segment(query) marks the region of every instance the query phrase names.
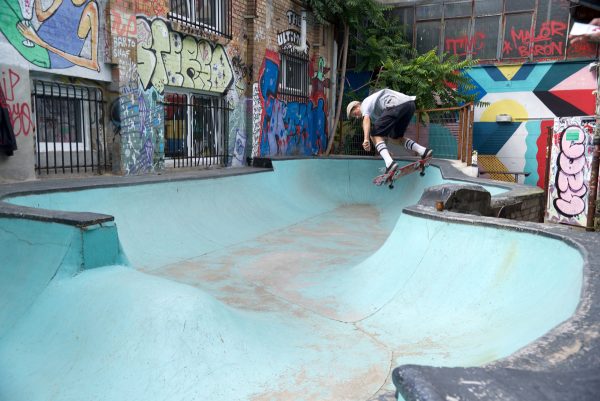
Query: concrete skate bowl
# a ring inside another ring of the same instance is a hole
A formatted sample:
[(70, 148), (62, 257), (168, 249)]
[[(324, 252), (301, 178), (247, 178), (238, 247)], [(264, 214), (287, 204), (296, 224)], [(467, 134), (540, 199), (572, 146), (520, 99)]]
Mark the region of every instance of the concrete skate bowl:
[[(17, 195), (3, 199), (11, 214), (0, 219), (0, 294), (0, 400), (212, 400), (370, 400), (395, 391), (390, 379), (392, 368), (406, 363), (440, 366), (480, 366), (511, 355), (570, 318), (578, 306), (582, 287), (584, 259), (580, 251), (567, 242), (532, 232), (441, 220), (403, 213), (403, 209), (418, 202), (424, 188), (445, 182), (439, 169), (430, 166), (424, 178), (415, 173), (399, 180), (394, 191), (370, 183), (381, 162), (370, 160), (312, 159), (275, 161), (273, 170), (215, 178), (158, 181), (136, 185), (103, 186)], [(87, 224), (76, 224), (77, 216), (87, 218)]]

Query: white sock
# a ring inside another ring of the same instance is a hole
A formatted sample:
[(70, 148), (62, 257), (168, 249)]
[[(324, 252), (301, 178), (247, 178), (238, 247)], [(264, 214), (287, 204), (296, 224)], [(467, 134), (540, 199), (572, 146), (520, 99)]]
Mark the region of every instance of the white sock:
[(386, 165), (386, 168), (390, 166), (393, 162), (393, 160), (388, 150), (385, 142), (381, 142), (375, 146), (378, 153), (382, 156)]
[(421, 156), (424, 154), (426, 148), (420, 145), (414, 141), (409, 139), (406, 139), (404, 143), (404, 147), (409, 150), (416, 152)]

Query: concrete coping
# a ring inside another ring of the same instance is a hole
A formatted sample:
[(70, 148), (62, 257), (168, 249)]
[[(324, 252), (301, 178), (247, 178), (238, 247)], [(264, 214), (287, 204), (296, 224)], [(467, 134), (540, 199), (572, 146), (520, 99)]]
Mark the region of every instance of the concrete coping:
[(8, 203), (4, 199), (12, 197), (44, 193), (75, 191), (91, 189), (138, 185), (180, 181), (210, 179), (263, 172), (271, 169), (249, 167), (237, 168), (204, 169), (200, 170), (182, 169), (178, 171), (168, 170), (167, 172), (135, 176), (118, 176), (110, 175), (44, 179), (19, 183), (0, 184), (0, 217), (11, 218), (19, 218), (53, 222), (80, 227), (84, 227), (115, 220), (113, 216), (89, 212), (78, 212), (60, 211), (27, 207)]

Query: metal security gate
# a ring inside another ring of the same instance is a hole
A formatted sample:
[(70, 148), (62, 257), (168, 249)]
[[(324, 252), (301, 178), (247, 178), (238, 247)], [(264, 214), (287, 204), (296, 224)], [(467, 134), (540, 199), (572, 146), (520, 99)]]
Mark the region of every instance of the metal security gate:
[(36, 127), (36, 173), (41, 174), (78, 173), (92, 172), (101, 173), (109, 168), (107, 154), (104, 121), (104, 103), (102, 90), (96, 88), (51, 82), (33, 80), (32, 101)]
[(228, 162), (228, 147), (229, 115), (230, 109), (226, 107), (224, 98), (190, 94), (167, 93), (164, 98), (165, 112), (165, 151), (166, 167), (220, 166), (226, 166)]

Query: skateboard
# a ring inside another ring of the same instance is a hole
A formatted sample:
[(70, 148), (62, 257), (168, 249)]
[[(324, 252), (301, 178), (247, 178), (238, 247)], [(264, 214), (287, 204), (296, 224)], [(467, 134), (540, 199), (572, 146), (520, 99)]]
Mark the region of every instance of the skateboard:
[(425, 176), (425, 169), (428, 167), (432, 157), (428, 157), (408, 164), (404, 166), (398, 168), (394, 173), (390, 175), (385, 173), (377, 176), (373, 179), (373, 183), (378, 186), (382, 185), (387, 184), (390, 189), (393, 189), (395, 181), (400, 178), (409, 174), (419, 171), (421, 176)]

